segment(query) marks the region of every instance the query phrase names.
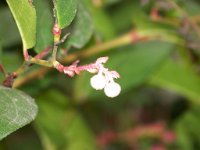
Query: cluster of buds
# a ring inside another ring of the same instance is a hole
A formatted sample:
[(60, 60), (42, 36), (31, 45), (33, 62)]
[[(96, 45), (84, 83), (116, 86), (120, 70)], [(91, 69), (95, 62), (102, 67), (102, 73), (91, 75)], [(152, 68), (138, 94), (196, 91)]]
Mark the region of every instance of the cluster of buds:
[(95, 74), (90, 80), (91, 85), (94, 89), (99, 90), (104, 90), (105, 95), (112, 98), (118, 96), (121, 91), (121, 88), (119, 84), (114, 81), (114, 79), (116, 79), (120, 77), (120, 75), (115, 71), (111, 71), (107, 68), (104, 67), (104, 64), (107, 62), (108, 58), (109, 57), (101, 57), (97, 59), (95, 63), (90, 64), (82, 66), (78, 66), (79, 61), (76, 61), (69, 66), (64, 66), (59, 63), (58, 62), (54, 65), (57, 70), (71, 77), (72, 77), (77, 74), (78, 74), (82, 71), (87, 71), (91, 73)]
[(102, 57), (98, 59), (97, 60), (95, 64), (96, 68), (96, 72), (97, 74), (93, 76), (90, 80), (91, 85), (94, 89), (99, 90), (104, 90), (105, 95), (112, 98), (118, 96), (121, 91), (121, 88), (119, 84), (114, 81), (114, 79), (116, 79), (120, 77), (120, 75), (115, 71), (110, 71), (106, 68), (105, 68), (103, 64), (107, 62), (108, 58), (109, 57)]

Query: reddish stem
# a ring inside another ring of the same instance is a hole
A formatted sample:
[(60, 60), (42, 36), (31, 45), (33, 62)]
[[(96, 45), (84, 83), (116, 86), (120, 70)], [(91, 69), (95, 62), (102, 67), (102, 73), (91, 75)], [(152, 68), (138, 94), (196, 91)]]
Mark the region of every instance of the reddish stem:
[(17, 74), (15, 72), (13, 73), (8, 74), (6, 78), (3, 82), (3, 84), (5, 87), (9, 87), (12, 88), (14, 81), (17, 76)]
[(28, 50), (27, 49), (23, 51), (24, 59), (26, 62), (29, 58)]
[(75, 68), (79, 71), (83, 71), (92, 69), (96, 69), (97, 68), (95, 64), (87, 64), (89, 65), (79, 66)]
[(3, 74), (6, 78), (6, 72), (2, 64), (0, 64), (0, 70)]
[(53, 46), (49, 46), (43, 50), (38, 54), (34, 57), (37, 59), (41, 59), (48, 55), (52, 47)]

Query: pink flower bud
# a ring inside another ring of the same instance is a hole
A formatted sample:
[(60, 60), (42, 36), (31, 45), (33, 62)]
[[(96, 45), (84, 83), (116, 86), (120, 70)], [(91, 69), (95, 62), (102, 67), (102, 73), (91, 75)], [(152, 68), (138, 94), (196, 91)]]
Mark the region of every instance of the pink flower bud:
[(53, 34), (56, 35), (60, 35), (61, 33), (61, 28), (57, 25), (59, 24), (55, 24), (53, 28)]
[(108, 61), (109, 57), (101, 57), (97, 59), (96, 63), (99, 64), (106, 63)]

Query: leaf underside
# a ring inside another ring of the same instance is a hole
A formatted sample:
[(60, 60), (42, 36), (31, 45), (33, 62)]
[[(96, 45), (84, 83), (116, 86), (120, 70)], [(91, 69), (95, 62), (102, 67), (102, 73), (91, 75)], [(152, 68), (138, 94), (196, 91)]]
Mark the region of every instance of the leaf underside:
[(36, 117), (37, 113), (37, 106), (34, 101), (34, 99), (24, 93), (20, 91), (4, 87), (0, 86), (0, 131), (0, 140), (2, 139), (11, 133), (24, 126), (31, 122)]

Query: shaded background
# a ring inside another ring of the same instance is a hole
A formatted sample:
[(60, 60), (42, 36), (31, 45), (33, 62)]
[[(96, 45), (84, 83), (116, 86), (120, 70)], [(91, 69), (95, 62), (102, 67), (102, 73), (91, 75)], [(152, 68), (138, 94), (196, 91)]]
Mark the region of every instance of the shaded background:
[[(39, 113), (35, 121), (5, 138), (0, 144), (0, 149), (4, 150), (38, 150), (43, 149), (52, 150), (56, 149), (60, 150), (64, 149), (71, 150), (95, 150), (97, 149), (108, 150), (195, 150), (200, 149), (200, 122), (199, 118), (200, 114), (199, 104), (200, 94), (199, 60), (200, 48), (199, 42), (200, 36), (200, 2), (197, 0), (155, 0), (84, 0), (86, 7), (90, 13), (94, 24), (94, 34), (86, 47), (78, 51), (83, 51), (88, 47), (93, 47), (100, 44), (111, 41), (124, 35), (134, 33), (132, 38), (134, 42), (116, 48), (110, 49), (87, 58), (81, 59), (81, 64), (92, 62), (100, 56), (110, 56), (109, 62), (104, 65), (119, 72), (121, 77), (118, 81), (122, 87), (122, 92), (117, 98), (111, 99), (106, 97), (102, 91), (96, 91), (92, 89), (89, 82), (91, 77), (90, 73), (82, 73), (74, 78), (70, 78), (55, 71), (51, 71), (34, 79), (28, 81), (18, 88), (34, 97), (39, 107)], [(16, 25), (8, 8), (5, 2), (0, 1), (0, 61), (5, 67), (8, 72), (13, 72), (20, 66), (23, 61), (21, 40)], [(137, 34), (144, 36), (143, 40), (134, 41)], [(77, 49), (72, 48), (69, 53), (77, 52)], [(38, 69), (38, 66), (33, 66), (30, 71)], [(52, 9), (52, 4), (48, 2), (49, 8)], [(3, 81), (3, 77), (0, 73), (0, 80)], [(36, 54), (32, 49), (31, 54)], [(52, 18), (50, 24), (54, 23)]]

